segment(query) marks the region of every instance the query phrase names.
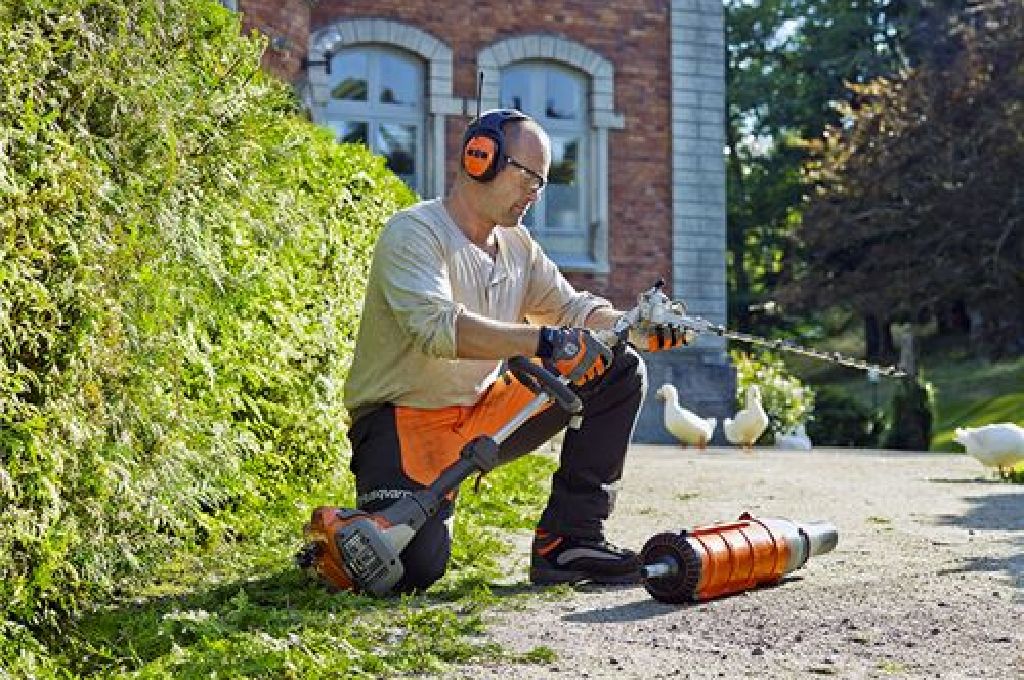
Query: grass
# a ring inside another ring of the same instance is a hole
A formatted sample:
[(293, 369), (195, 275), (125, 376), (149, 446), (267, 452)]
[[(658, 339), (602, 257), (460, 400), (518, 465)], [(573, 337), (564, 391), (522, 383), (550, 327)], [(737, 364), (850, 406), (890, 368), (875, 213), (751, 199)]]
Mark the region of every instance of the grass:
[(936, 366), (930, 373), (929, 379), (936, 387), (936, 418), (932, 441), (932, 449), (945, 451), (962, 450), (959, 444), (952, 441), (954, 428), (961, 426), (977, 426), (999, 422), (1014, 422), (1024, 426), (1024, 356), (1013, 361), (990, 363), (974, 361)]
[(285, 678), (373, 678), (411, 672), (434, 673), (450, 663), (484, 659), (523, 663), (547, 663), (553, 654), (547, 647), (511, 655), (482, 638), (484, 612), (522, 597), (514, 588), (499, 593), (487, 584), (500, 575), (500, 559), (507, 551), (499, 531), (532, 527), (546, 496), (547, 480), (555, 465), (549, 458), (533, 455), (492, 472), (479, 496), (466, 485), (460, 498), (452, 566), (445, 578), (423, 595), (388, 599), (374, 599), (345, 593), (331, 594), (292, 565), (292, 557), (301, 544), (300, 528), (315, 505), (348, 502), (331, 497), (327, 486), (314, 492), (299, 489), (268, 500), (262, 508), (232, 517), (233, 532), (210, 549), (179, 555), (164, 565), (148, 582), (46, 634), (37, 634), (42, 657), (25, 661), (20, 677), (128, 677), (153, 678), (234, 677)]
[[(127, 587), (117, 600), (84, 613), (57, 630), (37, 631), (24, 643), (19, 667), (0, 670), (1, 678), (192, 678), (196, 677), (312, 678), (375, 678), (407, 673), (436, 673), (451, 663), (501, 660), (511, 663), (551, 663), (555, 652), (544, 646), (516, 654), (506, 652), (483, 637), (486, 613), (495, 608), (513, 609), (522, 606), (523, 588), (491, 586), (496, 580), (509, 581), (500, 571), (500, 559), (508, 550), (502, 531), (531, 528), (547, 493), (547, 481), (556, 464), (548, 457), (533, 455), (490, 473), (478, 495), (465, 486), (458, 505), (451, 569), (444, 579), (425, 595), (379, 600), (343, 593), (331, 595), (292, 566), (292, 558), (301, 543), (300, 528), (317, 504), (351, 505), (351, 499), (333, 497), (330, 482), (316, 489), (293, 489), (266, 500), (263, 506), (228, 518), (232, 531), (203, 549), (175, 555), (146, 582)], [(1004, 421), (1024, 422), (1024, 358), (992, 363), (975, 359), (926, 356), (922, 362), (925, 377), (935, 389), (936, 415), (932, 449), (958, 450), (951, 440), (953, 427)], [(796, 371), (814, 387), (826, 382), (841, 385), (869, 405), (874, 396), (885, 406), (891, 397), (891, 383), (879, 383), (877, 396), (862, 375), (850, 370), (817, 366), (817, 373)], [(562, 597), (566, 591), (555, 589), (528, 597)], [(877, 516), (868, 520), (884, 527), (889, 521)]]

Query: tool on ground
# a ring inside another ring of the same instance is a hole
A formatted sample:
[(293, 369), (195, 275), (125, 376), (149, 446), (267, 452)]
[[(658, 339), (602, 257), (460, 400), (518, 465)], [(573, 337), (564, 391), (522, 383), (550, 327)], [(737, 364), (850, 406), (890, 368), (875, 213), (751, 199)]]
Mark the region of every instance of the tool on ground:
[(679, 603), (702, 601), (779, 582), (784, 576), (803, 566), (809, 557), (829, 552), (837, 546), (838, 530), (827, 522), (796, 522), (781, 518), (755, 518), (744, 512), (736, 522), (703, 526), (692, 529), (657, 534), (647, 541), (640, 553), (642, 583), (651, 596), (660, 602)]
[(379, 596), (387, 594), (405, 573), (399, 555), (427, 520), (437, 513), (445, 496), (473, 473), (490, 471), (496, 466), (500, 444), (551, 400), (576, 418), (583, 408), (581, 399), (567, 387), (565, 378), (557, 376), (523, 357), (508, 359), (508, 368), (519, 381), (535, 393), (535, 397), (495, 434), (475, 438), (463, 447), (458, 460), (441, 472), (437, 480), (425, 489), (411, 493), (380, 512), (369, 513), (356, 509), (322, 506), (315, 509), (303, 532), (308, 542), (295, 557), (298, 565), (313, 572), (331, 587)]
[(643, 331), (650, 328), (663, 327), (693, 334), (710, 334), (776, 350), (790, 352), (812, 357), (879, 375), (893, 377), (906, 377), (907, 373), (902, 368), (893, 366), (878, 366), (856, 358), (845, 356), (838, 352), (829, 352), (801, 346), (789, 340), (764, 338), (732, 330), (699, 317), (687, 314), (685, 302), (671, 300), (661, 290), (666, 283), (661, 278), (653, 287), (638, 296), (638, 304), (619, 319), (612, 330), (619, 340), (626, 339), (632, 329)]

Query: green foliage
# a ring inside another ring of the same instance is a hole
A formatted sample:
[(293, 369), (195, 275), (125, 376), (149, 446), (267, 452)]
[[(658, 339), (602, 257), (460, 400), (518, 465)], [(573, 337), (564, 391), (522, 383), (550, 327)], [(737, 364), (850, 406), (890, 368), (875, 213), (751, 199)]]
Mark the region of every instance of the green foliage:
[(828, 129), (815, 143), (806, 170), (814, 191), (806, 206), (800, 236), (805, 257), (795, 258), (803, 269), (791, 279), (781, 296), (808, 308), (841, 302), (880, 321), (949, 318), (949, 310), (970, 311), (972, 332), (969, 348), (996, 356), (1018, 356), (1024, 331), (1024, 287), (1024, 231), (1019, 226), (1024, 215), (1024, 203), (1020, 189), (1020, 160), (1024, 154), (1024, 107), (1019, 106), (1024, 94), (1024, 5), (1018, 0), (983, 0), (939, 26), (930, 53), (917, 68), (850, 86), (854, 100), (841, 108), (845, 124)]
[(881, 412), (873, 410), (863, 404), (843, 389), (827, 385), (818, 387), (815, 394), (813, 417), (807, 427), (808, 436), (816, 445), (829, 446), (876, 447), (884, 426), (884, 416)]
[[(292, 557), (303, 541), (299, 528), (316, 505), (352, 505), (352, 488), (338, 488), (341, 474), (312, 488), (305, 482), (283, 485), (277, 494), (224, 514), (224, 522), (232, 528), (230, 538), (177, 551), (173, 560), (159, 565), (145, 582), (129, 586), (112, 602), (86, 610), (59, 629), (35, 637), (21, 626), (0, 627), (0, 660), (16, 659), (9, 667), (15, 677), (102, 677), (132, 675), (147, 677), (331, 677), (364, 678), (394, 677), (412, 672), (438, 674), (447, 663), (501, 659), (521, 663), (544, 663), (552, 657), (542, 649), (514, 655), (480, 639), (484, 608), (500, 602), (514, 605), (521, 595), (492, 592), (485, 581), (499, 574), (501, 560), (509, 551), (508, 542), (473, 543), (476, 535), (492, 536), (497, 529), (532, 525), (544, 502), (546, 481), (555, 467), (552, 459), (531, 455), (490, 472), (478, 495), (464, 485), (456, 514), (458, 565), (424, 596), (378, 599), (344, 593), (332, 594), (292, 566)], [(509, 496), (516, 499), (510, 506), (501, 501)]]
[(876, 0), (853, 3), (837, 0), (727, 0), (725, 7), (727, 53), (728, 149), (728, 179), (729, 318), (737, 327), (767, 334), (784, 320), (755, 312), (772, 295), (785, 267), (792, 266), (793, 244), (789, 237), (800, 226), (806, 193), (801, 168), (808, 154), (804, 140), (817, 138), (828, 125), (841, 122), (835, 104), (854, 98), (845, 85), (896, 72), (902, 63), (901, 55), (914, 54), (905, 41), (906, 30), (917, 24), (915, 4)]
[(754, 384), (759, 386), (763, 406), (769, 418), (769, 430), (773, 436), (791, 430), (797, 425), (805, 423), (814, 411), (815, 393), (813, 389), (803, 384), (800, 379), (790, 373), (781, 357), (767, 352), (757, 355), (749, 354), (739, 350), (732, 350), (730, 354), (737, 373), (736, 397), (738, 402), (742, 407), (747, 386)]
[(885, 448), (909, 450), (928, 450), (931, 439), (933, 418), (933, 390), (931, 385), (916, 378), (901, 379), (894, 395), (891, 410), (892, 421), (886, 435)]
[(292, 93), (259, 72), (260, 42), (240, 37), (239, 17), (206, 0), (157, 0), (123, 3), (106, 0), (56, 0), (7, 4), (0, 16), (0, 168), (0, 515), (0, 618), (39, 625), (57, 612), (70, 611), (144, 573), (173, 549), (218, 540), (226, 530), (217, 513), (271, 497), (285, 484), (339, 468), (345, 455), (340, 388), (346, 374), (372, 243), (384, 219), (414, 196), (363, 148), (337, 146), (330, 135), (296, 116)]

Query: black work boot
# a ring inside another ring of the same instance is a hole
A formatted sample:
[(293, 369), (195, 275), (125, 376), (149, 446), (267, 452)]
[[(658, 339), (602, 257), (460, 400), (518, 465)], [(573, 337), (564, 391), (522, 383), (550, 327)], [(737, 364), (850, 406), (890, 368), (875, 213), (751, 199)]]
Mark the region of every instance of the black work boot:
[(615, 546), (604, 540), (586, 539), (552, 534), (538, 527), (532, 545), (529, 578), (531, 583), (541, 585), (572, 583), (587, 581), (600, 584), (634, 584), (639, 582), (639, 559), (633, 551)]

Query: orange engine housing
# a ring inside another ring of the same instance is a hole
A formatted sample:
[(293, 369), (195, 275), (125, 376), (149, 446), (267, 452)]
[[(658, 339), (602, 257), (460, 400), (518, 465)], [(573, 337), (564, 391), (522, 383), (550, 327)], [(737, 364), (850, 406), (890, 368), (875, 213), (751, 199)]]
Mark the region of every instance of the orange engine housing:
[(384, 530), (390, 526), (384, 518), (357, 510), (339, 508), (328, 506), (320, 506), (313, 510), (310, 521), (303, 527), (303, 534), (310, 543), (306, 548), (312, 551), (311, 558), (308, 568), (330, 588), (355, 592), (359, 592), (359, 588), (345, 565), (345, 561), (339, 550), (335, 537), (339, 529), (361, 518), (368, 518)]

